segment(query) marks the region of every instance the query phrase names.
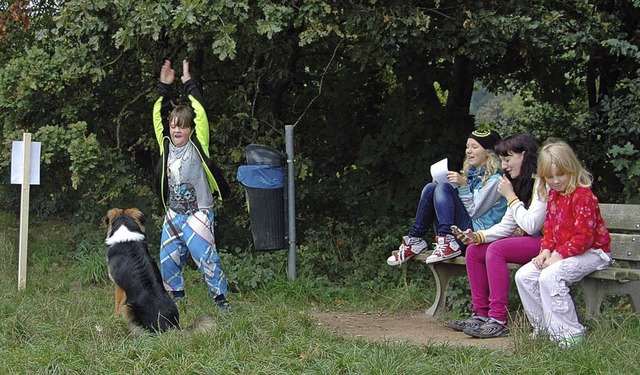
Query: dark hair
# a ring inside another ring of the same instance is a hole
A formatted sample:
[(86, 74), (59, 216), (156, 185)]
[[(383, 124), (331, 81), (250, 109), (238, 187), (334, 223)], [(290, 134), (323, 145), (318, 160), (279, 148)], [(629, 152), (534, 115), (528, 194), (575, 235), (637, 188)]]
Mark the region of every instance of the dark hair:
[(507, 157), (511, 153), (524, 153), (520, 172), (519, 176), (513, 179), (507, 173), (507, 177), (512, 182), (515, 194), (528, 207), (531, 201), (535, 179), (535, 174), (537, 169), (538, 147), (538, 143), (534, 137), (528, 133), (520, 133), (505, 138), (496, 144), (495, 151), (499, 156)]

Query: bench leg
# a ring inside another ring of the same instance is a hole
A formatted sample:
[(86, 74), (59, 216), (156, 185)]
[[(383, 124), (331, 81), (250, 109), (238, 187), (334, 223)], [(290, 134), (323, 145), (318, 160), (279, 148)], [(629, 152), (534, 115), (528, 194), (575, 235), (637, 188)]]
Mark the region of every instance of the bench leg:
[(635, 286), (637, 287), (631, 288), (628, 294), (630, 298), (631, 304), (632, 309), (633, 307), (633, 311), (637, 313), (639, 311), (638, 308), (640, 308), (640, 286)]
[(640, 307), (640, 282), (636, 281), (620, 282), (612, 280), (605, 280), (587, 277), (582, 280), (581, 285), (583, 289), (585, 300), (587, 317), (592, 318), (597, 317), (600, 313), (601, 304), (605, 295), (629, 295), (631, 306), (635, 312), (638, 312), (638, 307)]
[(605, 289), (601, 287), (601, 280), (589, 278), (584, 278), (581, 282), (581, 286), (583, 291), (585, 302), (586, 312), (587, 318), (593, 318), (597, 317), (600, 313), (600, 307), (602, 303), (604, 296), (606, 293)]
[(466, 276), (466, 267), (456, 264), (451, 264), (444, 262), (440, 262), (438, 263), (433, 263), (428, 265), (434, 277), (436, 284), (436, 292), (433, 304), (426, 312), (429, 316), (438, 316), (443, 312), (446, 306), (446, 293), (449, 282), (451, 278), (461, 276)]

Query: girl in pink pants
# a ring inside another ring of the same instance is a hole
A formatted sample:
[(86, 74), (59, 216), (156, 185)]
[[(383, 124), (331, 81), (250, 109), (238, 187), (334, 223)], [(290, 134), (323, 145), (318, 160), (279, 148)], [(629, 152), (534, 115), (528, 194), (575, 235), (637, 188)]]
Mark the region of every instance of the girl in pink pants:
[(466, 252), (466, 261), (472, 299), (473, 315), (466, 320), (454, 320), (449, 323), (449, 327), (466, 333), (474, 337), (485, 338), (498, 337), (508, 335), (509, 329), (507, 325), (508, 315), (507, 311), (510, 282), (510, 271), (507, 263), (524, 264), (540, 251), (540, 232), (545, 218), (546, 204), (535, 191), (540, 182), (534, 178), (537, 165), (537, 143), (530, 134), (523, 133), (506, 138), (496, 145), (495, 149), (501, 159), (506, 176), (501, 177), (498, 192), (508, 200), (508, 209), (501, 221), (488, 229), (475, 232), (469, 230), (458, 234), (458, 238), (468, 245)]
[(525, 264), (540, 251), (541, 236), (512, 236), (488, 244), (470, 245), (467, 249), (466, 257), (468, 278), (471, 290), (473, 311), (476, 316), (489, 318), (482, 329), (468, 329), (464, 332), (475, 337), (485, 338), (503, 336), (508, 333), (506, 325), (508, 318), (508, 301), (510, 286), (510, 271), (507, 263)]

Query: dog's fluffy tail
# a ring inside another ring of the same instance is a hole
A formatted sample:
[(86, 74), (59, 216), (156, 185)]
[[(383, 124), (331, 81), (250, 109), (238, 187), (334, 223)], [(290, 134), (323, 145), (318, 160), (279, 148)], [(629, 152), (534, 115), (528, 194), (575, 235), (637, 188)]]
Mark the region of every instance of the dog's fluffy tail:
[(195, 320), (193, 324), (189, 327), (186, 327), (185, 330), (189, 332), (194, 332), (201, 333), (206, 332), (214, 328), (215, 324), (214, 320), (208, 316), (204, 316)]

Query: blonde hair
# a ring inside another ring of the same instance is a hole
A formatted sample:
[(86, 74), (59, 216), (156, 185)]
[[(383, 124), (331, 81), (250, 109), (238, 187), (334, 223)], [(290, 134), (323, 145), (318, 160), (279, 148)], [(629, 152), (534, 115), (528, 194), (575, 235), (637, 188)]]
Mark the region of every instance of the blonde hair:
[[(482, 184), (483, 186), (488, 178), (501, 170), (501, 161), (497, 155), (493, 150), (489, 149), (485, 149), (487, 156), (487, 160), (485, 163), (486, 170), (483, 176), (481, 178)], [(469, 165), (467, 157), (464, 158), (463, 168), (462, 175), (466, 177), (468, 173), (471, 168)]]
[[(550, 140), (542, 146), (539, 152), (537, 172), (538, 177), (545, 179), (552, 177), (552, 165), (556, 165), (556, 175), (569, 175), (569, 181), (564, 193), (566, 195), (573, 193), (577, 187), (591, 187), (593, 179), (592, 175), (585, 169), (573, 150), (566, 142), (559, 140)], [(545, 201), (549, 198), (545, 182), (539, 185), (538, 190), (541, 199)]]

